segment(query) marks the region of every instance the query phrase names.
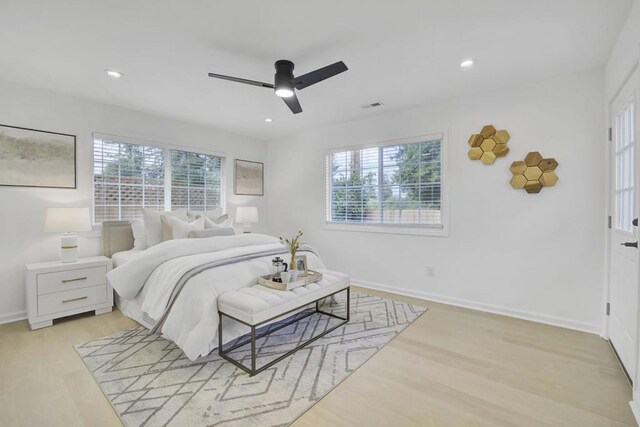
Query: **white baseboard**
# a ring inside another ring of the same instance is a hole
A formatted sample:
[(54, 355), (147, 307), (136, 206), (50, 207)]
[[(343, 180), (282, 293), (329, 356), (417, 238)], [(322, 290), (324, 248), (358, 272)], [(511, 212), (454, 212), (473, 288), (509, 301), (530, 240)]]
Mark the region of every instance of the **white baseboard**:
[(516, 310), (504, 307), (485, 304), (457, 298), (413, 290), (408, 290), (392, 286), (380, 284), (363, 280), (352, 279), (353, 284), (372, 289), (436, 302), (451, 305), (502, 315), (508, 316), (531, 321), (599, 335), (601, 334), (601, 325), (585, 323), (563, 318), (532, 312)]
[(21, 312), (17, 312), (5, 314), (0, 314), (0, 324), (10, 323), (13, 322), (22, 320), (27, 319), (27, 315), (26, 311), (19, 311)]

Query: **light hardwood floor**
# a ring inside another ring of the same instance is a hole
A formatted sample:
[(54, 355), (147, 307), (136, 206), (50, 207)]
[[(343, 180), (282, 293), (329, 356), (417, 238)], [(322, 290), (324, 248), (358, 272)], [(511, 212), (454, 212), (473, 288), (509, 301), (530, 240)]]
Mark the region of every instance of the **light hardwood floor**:
[[(627, 401), (631, 400), (631, 390), (608, 344), (597, 336), (521, 320), (366, 290), (361, 290), (430, 307), (427, 312), (293, 424), (297, 427), (314, 426), (587, 426), (636, 426)], [(26, 321), (0, 325), (0, 426), (119, 426), (121, 422), (71, 346), (133, 327), (136, 323), (115, 311), (101, 316), (79, 316), (58, 322), (52, 327), (30, 332)]]

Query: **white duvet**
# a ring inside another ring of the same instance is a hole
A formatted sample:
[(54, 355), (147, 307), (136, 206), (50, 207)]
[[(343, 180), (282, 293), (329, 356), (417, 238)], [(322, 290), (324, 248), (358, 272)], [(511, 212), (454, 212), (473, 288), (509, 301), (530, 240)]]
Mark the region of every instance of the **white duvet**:
[[(276, 237), (252, 234), (196, 239), (182, 239), (167, 241), (147, 249), (133, 260), (109, 272), (107, 278), (120, 297), (126, 300), (135, 300), (147, 316), (157, 322), (166, 310), (172, 292), (178, 281), (186, 272), (199, 265), (263, 251), (284, 248)], [(271, 255), (207, 269), (189, 279), (171, 307), (161, 330), (163, 336), (177, 344), (191, 360), (209, 354), (217, 345), (218, 324), (217, 297), (223, 293), (256, 284), (257, 277), (271, 273)], [(224, 341), (229, 341), (247, 332), (246, 326), (224, 319)], [(306, 252), (309, 269), (324, 269), (320, 259), (312, 252)]]

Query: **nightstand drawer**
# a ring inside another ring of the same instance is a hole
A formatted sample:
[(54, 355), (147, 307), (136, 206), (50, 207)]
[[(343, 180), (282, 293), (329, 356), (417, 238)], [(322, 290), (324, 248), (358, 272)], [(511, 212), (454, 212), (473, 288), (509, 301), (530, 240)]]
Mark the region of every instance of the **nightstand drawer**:
[(41, 295), (98, 285), (106, 284), (106, 276), (107, 270), (105, 266), (100, 266), (96, 267), (92, 267), (48, 273), (42, 273), (37, 275), (37, 294)]
[(108, 297), (107, 292), (108, 290), (107, 285), (101, 285), (44, 295), (38, 296), (38, 315), (40, 316), (72, 310), (86, 306), (96, 305), (107, 302)]

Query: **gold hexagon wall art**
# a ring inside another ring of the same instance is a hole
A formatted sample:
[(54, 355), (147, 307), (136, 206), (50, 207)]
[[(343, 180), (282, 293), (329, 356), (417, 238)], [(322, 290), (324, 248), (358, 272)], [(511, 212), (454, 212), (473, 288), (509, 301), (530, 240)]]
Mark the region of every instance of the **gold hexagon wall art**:
[(497, 158), (504, 157), (510, 151), (506, 144), (510, 137), (509, 133), (505, 130), (496, 130), (493, 125), (487, 125), (482, 128), (479, 134), (472, 134), (468, 141), (470, 148), (468, 152), (468, 157), (472, 160), (480, 160), (483, 164), (488, 165), (493, 164)]
[(555, 185), (558, 180), (555, 170), (559, 163), (553, 158), (545, 158), (538, 152), (529, 152), (523, 161), (516, 161), (512, 163), (510, 170), (513, 176), (510, 182), (513, 189), (523, 189), (530, 194), (535, 194), (540, 192), (543, 187), (550, 187)]

